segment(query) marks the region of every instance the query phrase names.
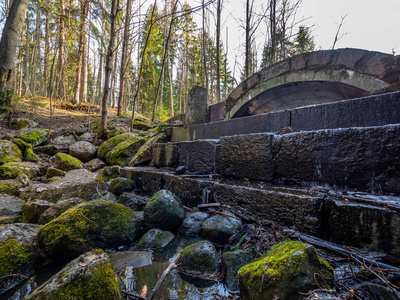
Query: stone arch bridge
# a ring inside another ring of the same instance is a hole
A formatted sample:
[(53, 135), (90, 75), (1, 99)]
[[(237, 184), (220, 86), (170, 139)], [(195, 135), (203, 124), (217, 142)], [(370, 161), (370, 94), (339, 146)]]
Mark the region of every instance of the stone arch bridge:
[(318, 51), (299, 54), (269, 66), (252, 75), (234, 89), (225, 101), (209, 107), (208, 120), (210, 122), (266, 113), (276, 111), (323, 103), (349, 99), (400, 90), (400, 55), (396, 56), (382, 53), (363, 50), (362, 49), (344, 49)]

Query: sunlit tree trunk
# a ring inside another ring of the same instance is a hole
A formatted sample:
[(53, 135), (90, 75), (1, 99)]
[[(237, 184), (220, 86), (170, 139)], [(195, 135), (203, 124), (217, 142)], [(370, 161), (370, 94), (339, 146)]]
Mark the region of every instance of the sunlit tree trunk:
[(105, 74), (104, 91), (102, 101), (102, 114), (100, 132), (101, 136), (106, 136), (107, 124), (107, 104), (110, 92), (110, 79), (112, 71), (112, 63), (113, 53), (116, 36), (116, 25), (117, 17), (119, 2), (118, 0), (112, 0), (111, 12), (110, 17), (111, 24), (109, 45), (108, 46), (106, 60), (105, 70)]

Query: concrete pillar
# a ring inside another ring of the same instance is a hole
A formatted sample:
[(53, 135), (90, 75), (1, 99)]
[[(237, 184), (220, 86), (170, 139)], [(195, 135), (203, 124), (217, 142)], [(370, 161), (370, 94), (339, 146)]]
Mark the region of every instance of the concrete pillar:
[(185, 124), (188, 126), (195, 124), (205, 123), (208, 121), (207, 106), (207, 89), (203, 87), (198, 86), (194, 86), (190, 91), (188, 96), (185, 114)]

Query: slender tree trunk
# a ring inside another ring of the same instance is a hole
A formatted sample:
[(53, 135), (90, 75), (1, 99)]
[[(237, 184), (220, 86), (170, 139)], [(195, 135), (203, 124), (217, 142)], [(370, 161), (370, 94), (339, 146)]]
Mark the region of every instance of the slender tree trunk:
[(127, 58), (127, 54), (129, 39), (130, 24), (131, 10), (131, 0), (127, 0), (126, 7), (125, 24), (123, 41), (121, 58), (120, 75), (120, 82), (118, 99), (117, 112), (117, 116), (121, 115), (121, 111), (122, 107), (124, 91), (124, 87), (126, 79)]
[(62, 98), (62, 100), (65, 96), (64, 70), (65, 42), (65, 9), (64, 0), (60, 0), (59, 7), (59, 15), (60, 13), (59, 22), (59, 28), (58, 53), (57, 76), (57, 81), (56, 85), (57, 89), (56, 94), (58, 98)]
[(216, 50), (217, 54), (216, 61), (216, 81), (217, 79), (216, 86), (216, 103), (220, 102), (220, 69), (221, 65), (220, 58), (220, 47), (221, 41), (220, 43), (221, 23), (221, 16), (222, 4), (222, 0), (218, 0), (217, 3), (217, 14), (216, 35)]
[(116, 89), (117, 77), (118, 59), (118, 49), (119, 48), (115, 49), (114, 66), (112, 78), (113, 81), (112, 85), (111, 100), (112, 104), (112, 108), (116, 108)]
[(206, 38), (205, 19), (206, 18), (205, 13), (205, 5), (204, 0), (202, 0), (202, 47), (203, 61), (204, 75), (205, 83), (205, 87), (208, 91), (209, 85), (208, 79), (207, 62), (207, 57)]
[(81, 78), (80, 89), (79, 98), (80, 102), (87, 102), (87, 89), (88, 61), (88, 44), (86, 36), (87, 36), (86, 32), (87, 24), (85, 26), (85, 37), (83, 47), (82, 65), (81, 68)]
[[(169, 70), (168, 74), (169, 76), (169, 80), (170, 98), (170, 117), (174, 117), (174, 109), (173, 92), (173, 73), (172, 75), (173, 69), (173, 64), (171, 63), (169, 57), (168, 59), (168, 65), (167, 67)], [(169, 64), (170, 66), (170, 68), (168, 68)]]
[(276, 0), (270, 0), (270, 26), (271, 46), (271, 63), (273, 63), (275, 62), (276, 52)]
[(96, 102), (99, 106), (101, 102), (100, 100), (102, 97), (102, 69), (103, 69), (102, 65), (103, 61), (103, 57), (101, 49), (99, 48), (100, 57), (99, 58), (99, 67), (97, 81), (97, 93)]
[(113, 53), (116, 36), (116, 28), (117, 16), (119, 4), (119, 0), (112, 0), (110, 19), (111, 23), (110, 38), (107, 52), (105, 69), (105, 73), (104, 92), (102, 100), (102, 114), (100, 132), (101, 136), (106, 136), (107, 126), (107, 104), (109, 96), (110, 90), (110, 77), (112, 70), (112, 63)]
[(31, 66), (31, 71), (30, 90), (32, 94), (36, 94), (36, 77), (37, 65), (41, 66), (38, 60), (40, 57), (40, 50), (41, 30), (40, 31), (41, 23), (41, 12), (39, 7), (39, 3), (37, 3), (36, 16), (35, 40), (35, 41)]
[(49, 54), (50, 56), (49, 50), (50, 30), (50, 10), (46, 8), (46, 13), (45, 34), (45, 41), (44, 58), (44, 62), (43, 83), (41, 95), (46, 96), (48, 95), (47, 91), (48, 91), (49, 82), (48, 82)]
[(79, 43), (78, 58), (76, 70), (75, 86), (74, 91), (74, 97), (72, 101), (71, 100), (72, 104), (76, 104), (80, 103), (81, 78), (82, 74), (83, 63), (86, 59), (84, 52), (84, 46), (86, 43), (86, 22), (88, 11), (89, 4), (89, 0), (81, 0), (80, 26)]
[(27, 13), (26, 22), (26, 42), (25, 61), (25, 95), (30, 95), (30, 86), (29, 82), (30, 78), (30, 41), (29, 28), (30, 26), (29, 17)]

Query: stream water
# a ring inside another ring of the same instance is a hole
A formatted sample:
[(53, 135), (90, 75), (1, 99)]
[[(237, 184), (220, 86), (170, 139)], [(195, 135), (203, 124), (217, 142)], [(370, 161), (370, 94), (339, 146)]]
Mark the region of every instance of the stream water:
[[(117, 249), (111, 250), (110, 257), (114, 269), (121, 283), (125, 288), (126, 291), (139, 295), (144, 285), (147, 285), (148, 290), (147, 297), (155, 285), (178, 251), (191, 244), (202, 239), (198, 237), (179, 236), (172, 245), (157, 251), (135, 251), (135, 246), (131, 246), (121, 247)], [(157, 292), (155, 299), (159, 300), (174, 299), (207, 300), (216, 299), (216, 296), (224, 296), (235, 295), (235, 293), (227, 290), (223, 282), (219, 281), (196, 278), (181, 273), (175, 268), (167, 277)], [(66, 263), (50, 263), (48, 265), (38, 268), (35, 273), (25, 282), (7, 293), (0, 295), (0, 300), (20, 300), (24, 299), (37, 287), (45, 282), (64, 267)]]

